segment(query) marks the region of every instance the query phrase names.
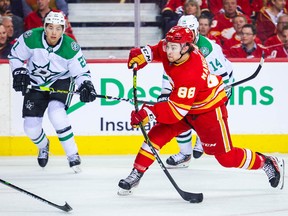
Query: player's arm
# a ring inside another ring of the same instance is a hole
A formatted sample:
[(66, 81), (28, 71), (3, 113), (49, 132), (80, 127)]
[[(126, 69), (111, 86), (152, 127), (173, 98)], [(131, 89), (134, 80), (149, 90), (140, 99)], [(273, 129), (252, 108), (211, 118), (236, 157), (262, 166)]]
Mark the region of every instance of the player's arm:
[(30, 58), (31, 54), (30, 50), (26, 45), (24, 40), (23, 35), (18, 38), (18, 39), (15, 44), (14, 44), (8, 57), (9, 61), (10, 68), (12, 73), (13, 81), (13, 87), (16, 92), (21, 91), (23, 96), (26, 93), (27, 87), (30, 83), (30, 79), (29, 72), (25, 65), (25, 61)]
[(147, 64), (152, 62), (153, 60), (157, 61), (161, 61), (161, 49), (163, 53), (162, 42), (161, 40), (157, 45), (151, 46), (152, 45), (147, 45), (143, 47), (139, 48), (132, 48), (130, 51), (128, 59), (128, 63), (127, 65), (129, 69), (133, 68), (133, 64), (137, 64), (137, 68), (138, 70), (145, 67)]
[(196, 86), (192, 86), (194, 82), (187, 82), (187, 86), (184, 82), (182, 87), (173, 89), (167, 101), (155, 104), (154, 106), (149, 106), (144, 104), (137, 114), (134, 110), (131, 114), (131, 125), (136, 128), (141, 121), (144, 125), (155, 118), (157, 122), (167, 124), (172, 124), (177, 122), (181, 120), (190, 110), (195, 99), (195, 97), (198, 88)]
[(69, 65), (69, 70), (72, 76), (75, 80), (77, 86), (80, 93), (80, 101), (85, 102), (91, 102), (95, 100), (97, 95), (93, 84), (91, 80), (91, 74), (86, 62), (85, 58), (80, 48), (77, 54), (70, 60)]

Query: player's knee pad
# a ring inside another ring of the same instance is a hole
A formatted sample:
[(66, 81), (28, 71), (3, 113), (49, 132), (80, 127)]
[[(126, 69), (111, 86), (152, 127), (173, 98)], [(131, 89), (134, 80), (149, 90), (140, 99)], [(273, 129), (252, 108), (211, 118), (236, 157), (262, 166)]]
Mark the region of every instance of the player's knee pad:
[(42, 131), (42, 117), (25, 117), (24, 120), (24, 130), (27, 136), (31, 138), (31, 139), (35, 139), (39, 137), (41, 135)]
[(60, 130), (70, 125), (70, 123), (69, 123), (65, 108), (65, 105), (61, 102), (54, 100), (52, 101), (50, 101), (48, 105), (48, 117), (50, 121), (56, 130)]

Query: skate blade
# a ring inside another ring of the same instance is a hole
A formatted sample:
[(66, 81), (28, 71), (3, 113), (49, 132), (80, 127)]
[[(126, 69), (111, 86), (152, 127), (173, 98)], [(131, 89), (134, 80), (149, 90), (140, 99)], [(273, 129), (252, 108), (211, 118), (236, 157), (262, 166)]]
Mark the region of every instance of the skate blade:
[(76, 172), (76, 174), (81, 172), (82, 172), (82, 171), (79, 165), (77, 165), (72, 167), (71, 167), (75, 174)]
[(284, 183), (285, 167), (285, 163), (284, 159), (281, 159), (279, 162), (279, 164), (280, 168), (279, 166), (280, 173), (281, 179), (280, 177), (279, 183), (277, 187), (278, 188), (281, 190), (284, 188)]
[(170, 165), (166, 163), (166, 168), (169, 169), (175, 169), (184, 168), (188, 168), (189, 167), (190, 161), (186, 162), (184, 162), (180, 164), (176, 165)]
[(128, 196), (133, 194), (133, 188), (129, 190), (124, 189), (120, 188), (119, 189), (117, 193), (119, 196)]

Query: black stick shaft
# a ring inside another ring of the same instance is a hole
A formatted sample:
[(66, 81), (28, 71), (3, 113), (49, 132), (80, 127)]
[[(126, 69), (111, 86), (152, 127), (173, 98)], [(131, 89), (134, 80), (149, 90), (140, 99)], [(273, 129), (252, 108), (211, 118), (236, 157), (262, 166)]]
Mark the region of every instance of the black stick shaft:
[[(39, 91), (46, 91), (52, 93), (70, 94), (75, 94), (79, 95), (80, 93), (77, 91), (71, 91), (56, 89), (48, 87), (40, 86), (36, 86), (28, 85), (28, 89), (31, 89)], [(114, 100), (123, 101), (127, 102), (134, 103), (134, 100), (132, 99), (117, 97), (105, 95), (98, 95), (97, 93), (96, 97), (99, 98)], [(155, 102), (149, 101), (138, 100), (139, 103), (143, 103), (150, 104), (150, 105), (155, 104)]]
[[(161, 168), (164, 172), (174, 187), (180, 195), (184, 200), (189, 201), (193, 200), (194, 203), (199, 203), (203, 201), (203, 194), (201, 193), (194, 193), (186, 192), (180, 189), (175, 181), (168, 171), (157, 152), (154, 148), (141, 122), (139, 125), (142, 133), (146, 142), (151, 150), (156, 159), (159, 164)], [(139, 110), (137, 96), (137, 69), (136, 65), (134, 65), (133, 70), (133, 89), (134, 103), (135, 111), (138, 112)]]
[(1, 179), (0, 178), (0, 182), (5, 185), (16, 190), (29, 196), (33, 198), (43, 202), (49, 205), (57, 208), (64, 211), (68, 212), (72, 210), (72, 208), (68, 205), (67, 201), (64, 206), (60, 206), (45, 199), (28, 191), (16, 186), (17, 185), (14, 185), (8, 182)]

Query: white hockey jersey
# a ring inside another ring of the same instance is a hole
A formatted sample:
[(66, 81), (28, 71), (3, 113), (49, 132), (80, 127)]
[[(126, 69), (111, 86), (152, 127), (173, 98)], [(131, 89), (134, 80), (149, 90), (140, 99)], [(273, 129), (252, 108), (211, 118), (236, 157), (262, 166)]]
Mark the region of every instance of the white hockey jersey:
[(70, 77), (75, 78), (76, 83), (79, 87), (84, 80), (90, 80), (90, 72), (80, 47), (73, 39), (64, 34), (61, 38), (59, 43), (54, 48), (48, 45), (45, 39), (44, 28), (37, 28), (27, 31), (21, 35), (13, 46), (10, 54), (8, 57), (11, 70), (12, 72), (17, 68), (26, 66), (29, 71), (30, 80), (32, 85), (50, 87), (57, 79), (65, 79)]

